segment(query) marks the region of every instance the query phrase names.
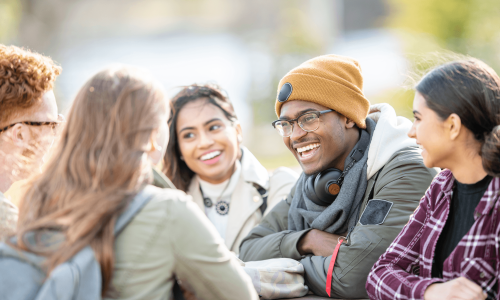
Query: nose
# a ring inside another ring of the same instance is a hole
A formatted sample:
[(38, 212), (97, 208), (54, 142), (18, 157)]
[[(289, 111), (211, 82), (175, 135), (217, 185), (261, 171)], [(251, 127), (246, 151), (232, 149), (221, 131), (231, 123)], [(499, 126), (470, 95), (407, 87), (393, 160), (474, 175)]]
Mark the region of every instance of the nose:
[(208, 133), (202, 131), (200, 134), (200, 140), (198, 146), (198, 147), (204, 149), (202, 148), (207, 148), (211, 146), (214, 142), (215, 141), (211, 138), (210, 134), (206, 134)]
[(302, 129), (297, 123), (295, 123), (291, 126), (293, 126), (292, 134), (291, 134), (289, 138), (290, 138), (292, 142), (295, 141), (297, 141), (303, 138), (307, 133), (307, 132)]
[(416, 127), (415, 123), (413, 123), (412, 126), (407, 134), (409, 138), (417, 139), (416, 138), (416, 130), (415, 126)]

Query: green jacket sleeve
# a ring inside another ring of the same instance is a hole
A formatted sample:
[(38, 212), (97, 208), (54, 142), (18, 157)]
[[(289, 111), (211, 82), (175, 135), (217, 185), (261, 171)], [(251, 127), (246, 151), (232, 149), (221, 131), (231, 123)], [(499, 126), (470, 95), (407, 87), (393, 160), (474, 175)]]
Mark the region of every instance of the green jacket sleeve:
[[(421, 198), (430, 184), (437, 172), (424, 166), (422, 159), (416, 148), (405, 148), (395, 154), (380, 172), (375, 183), (373, 199), (380, 199), (390, 201), (393, 205), (383, 223), (379, 225), (362, 225), (358, 222), (351, 234), (349, 243), (341, 246), (335, 263), (332, 280), (331, 296), (335, 298), (368, 298), (365, 287), (366, 280), (370, 269), (387, 248), (408, 221), (410, 216), (417, 207)], [(312, 256), (310, 255), (300, 260), (305, 269), (306, 283), (312, 292), (317, 295), (326, 296), (326, 277), (331, 257)], [(368, 203), (368, 197), (373, 186), (373, 177), (369, 182), (361, 210), (360, 216)]]
[[(290, 258), (298, 260), (301, 258), (296, 246), (301, 237), (311, 229), (299, 231), (288, 230), (288, 213), (290, 206), (288, 200), (283, 200), (278, 203), (270, 212), (266, 214), (259, 225), (252, 229), (248, 236), (242, 242), (240, 248), (239, 258), (244, 261), (256, 261), (274, 258)], [(291, 193), (286, 199), (291, 199)], [(291, 189), (294, 191), (295, 187)]]

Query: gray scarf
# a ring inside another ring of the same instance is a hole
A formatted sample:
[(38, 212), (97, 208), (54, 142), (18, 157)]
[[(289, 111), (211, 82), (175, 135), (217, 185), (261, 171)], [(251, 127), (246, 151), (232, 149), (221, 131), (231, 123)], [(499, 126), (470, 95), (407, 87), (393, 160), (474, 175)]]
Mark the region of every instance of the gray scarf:
[[(334, 202), (328, 206), (321, 206), (316, 204), (308, 198), (305, 192), (305, 186), (308, 176), (302, 173), (297, 182), (295, 192), (292, 201), (288, 216), (288, 229), (297, 231), (312, 228), (324, 231), (330, 233), (341, 234), (347, 232), (349, 228), (355, 226), (361, 202), (364, 196), (367, 185), (367, 169), (368, 147), (364, 153), (363, 157), (353, 165), (346, 175), (340, 192)], [(367, 126), (366, 131), (369, 133), (371, 141), (376, 124), (372, 119), (367, 118), (366, 123)], [(345, 162), (345, 168), (351, 161), (351, 152)], [(353, 150), (357, 148), (356, 145)]]

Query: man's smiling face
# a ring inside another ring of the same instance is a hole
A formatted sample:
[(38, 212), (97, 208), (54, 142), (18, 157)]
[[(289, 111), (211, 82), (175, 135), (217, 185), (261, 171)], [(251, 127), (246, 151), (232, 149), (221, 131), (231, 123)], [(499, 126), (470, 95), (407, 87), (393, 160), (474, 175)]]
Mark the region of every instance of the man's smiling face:
[[(328, 168), (336, 168), (342, 170), (346, 156), (349, 154), (350, 148), (345, 141), (346, 133), (346, 123), (353, 122), (348, 120), (342, 115), (334, 111), (333, 112), (322, 114), (319, 119), (320, 123), (317, 130), (310, 132), (305, 132), (295, 121), (293, 124), (293, 133), (288, 137), (283, 137), (283, 141), (299, 162), (305, 174), (309, 175), (317, 173)], [(327, 110), (327, 107), (307, 101), (293, 100), (282, 105), (280, 119), (283, 120), (289, 120), (294, 119), (309, 111), (320, 111)]]

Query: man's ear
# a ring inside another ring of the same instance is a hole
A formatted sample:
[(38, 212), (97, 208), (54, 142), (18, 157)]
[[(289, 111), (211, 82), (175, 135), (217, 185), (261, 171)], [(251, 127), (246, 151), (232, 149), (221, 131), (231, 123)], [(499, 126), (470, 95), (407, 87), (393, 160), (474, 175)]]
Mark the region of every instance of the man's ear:
[(460, 117), (457, 114), (453, 113), (444, 121), (444, 125), (448, 132), (449, 132), (449, 136), (450, 140), (455, 140), (460, 134), (462, 125)]
[(345, 116), (346, 120), (346, 128), (349, 129), (354, 127), (355, 126), (356, 126), (355, 122), (352, 120), (346, 117)]
[(9, 137), (9, 139), (13, 145), (14, 145), (21, 148), (27, 148), (31, 139), (31, 134), (30, 134), (28, 126), (26, 126), (20, 123), (18, 123), (12, 127), (11, 134)]

